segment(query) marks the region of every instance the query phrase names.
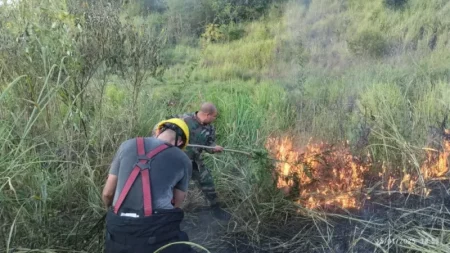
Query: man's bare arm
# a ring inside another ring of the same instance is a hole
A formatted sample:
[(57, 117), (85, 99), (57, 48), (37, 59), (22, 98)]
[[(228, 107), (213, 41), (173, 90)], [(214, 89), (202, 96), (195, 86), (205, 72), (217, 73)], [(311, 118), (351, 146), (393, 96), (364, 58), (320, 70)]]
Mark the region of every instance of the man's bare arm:
[(174, 206), (176, 208), (181, 208), (181, 206), (185, 199), (187, 194), (184, 192), (180, 190), (175, 188), (173, 192)]
[(102, 194), (102, 199), (104, 204), (107, 209), (112, 205), (113, 200), (117, 184), (117, 176), (112, 174), (109, 174), (108, 178), (104, 187)]

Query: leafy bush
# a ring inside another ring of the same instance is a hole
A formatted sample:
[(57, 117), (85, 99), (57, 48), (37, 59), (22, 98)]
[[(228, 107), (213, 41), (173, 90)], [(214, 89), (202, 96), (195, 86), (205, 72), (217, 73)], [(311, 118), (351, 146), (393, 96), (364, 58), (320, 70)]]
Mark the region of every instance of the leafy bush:
[(241, 26), (233, 22), (232, 22), (228, 24), (224, 24), (220, 26), (220, 31), (221, 29), (222, 33), (228, 42), (240, 39), (245, 35), (245, 29)]
[[(262, 16), (274, 2), (282, 2), (285, 0), (205, 0), (190, 0), (186, 1), (180, 0), (167, 0), (165, 7), (163, 12), (166, 20), (166, 25), (170, 42), (176, 44), (188, 38), (197, 38), (205, 33), (211, 35), (213, 25), (218, 25), (217, 30), (220, 26), (221, 33), (224, 33), (226, 40), (233, 40), (239, 38), (244, 31), (232, 25), (228, 27), (221, 25), (226, 25), (239, 23), (251, 20), (255, 20)], [(210, 39), (214, 40), (215, 38), (207, 36), (206, 40)]]
[(215, 24), (208, 24), (206, 27), (205, 31), (201, 36), (201, 37), (206, 44), (216, 42), (222, 41), (224, 38), (224, 36), (222, 32), (219, 28), (219, 25)]
[(359, 55), (365, 55), (373, 57), (379, 57), (383, 56), (386, 52), (388, 48), (388, 42), (380, 31), (369, 30), (365, 30), (353, 36), (354, 37), (347, 41), (349, 48), (354, 54)]
[(218, 42), (228, 42), (240, 39), (244, 36), (245, 32), (245, 30), (240, 26), (234, 23), (229, 23), (231, 24), (224, 24), (220, 25), (216, 24), (208, 24), (206, 27), (205, 32), (201, 35), (202, 41), (204, 45), (211, 43)]

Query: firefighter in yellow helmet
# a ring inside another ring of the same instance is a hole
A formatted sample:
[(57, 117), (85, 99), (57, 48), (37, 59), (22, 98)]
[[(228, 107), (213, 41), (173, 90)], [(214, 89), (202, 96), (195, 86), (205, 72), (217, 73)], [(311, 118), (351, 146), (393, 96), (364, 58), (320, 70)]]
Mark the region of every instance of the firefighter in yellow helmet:
[[(192, 172), (192, 163), (183, 150), (189, 142), (189, 132), (188, 127), (182, 119), (170, 119), (158, 123), (155, 135), (151, 137), (140, 137), (127, 140), (121, 144), (113, 160), (102, 196), (105, 205), (109, 209), (106, 220), (106, 229), (105, 252), (112, 253), (120, 253), (132, 252), (136, 253), (153, 252), (165, 245), (173, 242), (189, 240), (187, 234), (180, 230), (180, 224), (184, 216), (184, 212), (180, 207), (186, 196), (189, 182)], [(162, 253), (181, 252), (194, 252), (187, 244), (175, 244), (161, 251)]]
[(156, 125), (155, 133), (155, 136), (159, 136), (159, 134), (163, 132), (167, 129), (169, 129), (173, 130), (176, 134), (175, 144), (176, 143), (177, 143), (178, 138), (186, 138), (182, 140), (184, 141), (182, 142), (184, 143), (179, 146), (182, 150), (184, 150), (189, 142), (189, 130), (187, 125), (184, 120), (176, 118), (173, 118), (168, 120), (164, 120), (160, 122)]

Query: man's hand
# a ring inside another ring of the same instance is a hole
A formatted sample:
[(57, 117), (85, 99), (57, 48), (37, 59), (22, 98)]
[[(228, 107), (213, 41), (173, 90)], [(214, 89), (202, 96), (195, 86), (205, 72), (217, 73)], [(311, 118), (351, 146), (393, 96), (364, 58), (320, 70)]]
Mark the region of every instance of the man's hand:
[(213, 151), (217, 153), (218, 152), (222, 152), (223, 151), (223, 147), (222, 147), (218, 145), (217, 144), (213, 150)]
[(104, 187), (102, 194), (102, 199), (104, 204), (107, 210), (110, 207), (113, 201), (115, 191), (117, 184), (118, 179), (116, 175), (110, 174), (109, 174), (108, 178)]

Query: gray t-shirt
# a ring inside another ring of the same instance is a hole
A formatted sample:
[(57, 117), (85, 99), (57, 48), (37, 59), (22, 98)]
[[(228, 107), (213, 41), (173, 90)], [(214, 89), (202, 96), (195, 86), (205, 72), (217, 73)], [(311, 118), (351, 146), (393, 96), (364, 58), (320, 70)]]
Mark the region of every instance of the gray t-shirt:
[[(173, 195), (173, 188), (183, 191), (187, 191), (190, 178), (192, 174), (192, 163), (186, 154), (180, 149), (176, 147), (170, 147), (155, 156), (150, 162), (150, 177), (152, 201), (152, 206), (153, 210), (158, 209), (173, 209), (171, 202)], [(116, 191), (114, 196), (113, 205), (114, 206), (137, 160), (137, 148), (136, 139), (131, 139), (122, 143), (114, 157), (109, 173), (118, 176), (118, 181)], [(129, 192), (122, 205), (121, 209), (125, 208), (138, 211), (143, 209), (142, 180), (139, 174)], [(144, 138), (146, 154), (164, 142), (153, 137)]]

